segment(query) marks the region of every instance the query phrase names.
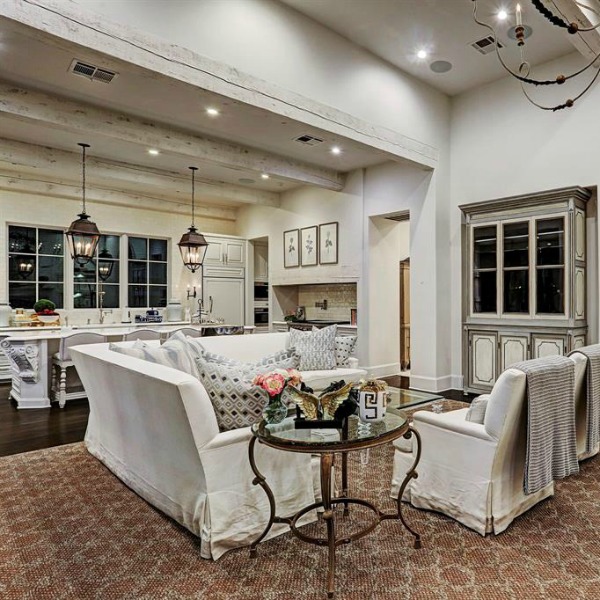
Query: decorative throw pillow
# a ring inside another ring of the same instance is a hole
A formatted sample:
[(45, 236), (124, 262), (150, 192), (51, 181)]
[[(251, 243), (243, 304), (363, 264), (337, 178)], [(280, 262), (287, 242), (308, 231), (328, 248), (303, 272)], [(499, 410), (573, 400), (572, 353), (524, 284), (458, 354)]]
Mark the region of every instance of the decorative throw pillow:
[(300, 357), (296, 352), (295, 348), (290, 348), (287, 350), (281, 350), (265, 357), (254, 363), (250, 362), (243, 362), (201, 349), (198, 352), (197, 357), (201, 358), (206, 361), (229, 366), (236, 366), (240, 369), (245, 370), (252, 370), (261, 367), (284, 368), (293, 368), (297, 369), (300, 363)]
[(339, 336), (335, 338), (335, 345), (336, 363), (337, 367), (346, 367), (348, 363), (348, 360), (351, 356), (357, 342), (357, 336)]
[(465, 420), (483, 425), (489, 397), (488, 393), (477, 397), (473, 399), (469, 408), (466, 415)]
[(261, 371), (244, 370), (237, 367), (211, 362), (198, 358), (196, 361), (199, 374), (199, 379), (211, 399), (220, 431), (226, 431), (249, 426), (261, 419), (263, 410), (268, 402), (268, 393), (261, 388), (252, 384), (252, 378)]
[(299, 371), (326, 370), (336, 369), (335, 340), (337, 329), (336, 324), (316, 331), (304, 331), (296, 329), (290, 329), (290, 347), (294, 347), (300, 356), (300, 360)]
[(151, 346), (140, 340), (136, 340), (135, 344), (131, 347), (122, 347), (109, 345), (109, 348), (123, 354), (131, 356), (176, 369), (197, 377), (199, 377), (194, 359), (185, 340), (177, 339), (173, 336), (161, 346)]

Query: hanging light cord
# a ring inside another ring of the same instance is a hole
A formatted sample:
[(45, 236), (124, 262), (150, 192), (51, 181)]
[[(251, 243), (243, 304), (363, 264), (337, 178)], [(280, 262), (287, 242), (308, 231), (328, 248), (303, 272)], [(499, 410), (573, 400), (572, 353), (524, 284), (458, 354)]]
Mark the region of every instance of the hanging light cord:
[(193, 229), (195, 226), (195, 171), (198, 169), (195, 167), (189, 167), (192, 172), (192, 226)]
[(89, 144), (83, 143), (78, 143), (82, 149), (82, 209), (83, 207), (82, 213), (86, 215), (86, 148), (90, 147)]

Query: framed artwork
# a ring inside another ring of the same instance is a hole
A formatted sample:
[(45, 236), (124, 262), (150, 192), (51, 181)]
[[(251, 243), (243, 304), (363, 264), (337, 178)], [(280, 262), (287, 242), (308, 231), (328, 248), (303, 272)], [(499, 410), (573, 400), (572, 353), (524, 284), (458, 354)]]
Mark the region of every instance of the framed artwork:
[(313, 226), (309, 227), (303, 228), (300, 231), (301, 266), (314, 266), (318, 264), (318, 230), (317, 226)]
[(321, 265), (334, 264), (338, 263), (338, 222), (332, 222), (319, 225), (319, 262)]
[(294, 229), (292, 230), (284, 231), (283, 236), (284, 262), (284, 268), (290, 268), (299, 267), (299, 229)]

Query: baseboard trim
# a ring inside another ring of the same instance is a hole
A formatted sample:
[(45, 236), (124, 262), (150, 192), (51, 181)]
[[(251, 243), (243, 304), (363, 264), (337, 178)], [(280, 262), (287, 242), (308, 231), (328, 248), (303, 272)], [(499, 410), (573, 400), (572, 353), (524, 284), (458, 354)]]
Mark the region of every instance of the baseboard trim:
[(460, 375), (449, 375), (436, 378), (432, 377), (416, 376), (411, 373), (410, 380), (410, 389), (420, 390), (428, 392), (439, 392), (451, 389), (463, 390), (463, 377)]
[(369, 377), (373, 378), (382, 377), (387, 377), (397, 375), (400, 373), (400, 362), (396, 363), (392, 363), (388, 364), (371, 366), (367, 367), (361, 367), (367, 371)]

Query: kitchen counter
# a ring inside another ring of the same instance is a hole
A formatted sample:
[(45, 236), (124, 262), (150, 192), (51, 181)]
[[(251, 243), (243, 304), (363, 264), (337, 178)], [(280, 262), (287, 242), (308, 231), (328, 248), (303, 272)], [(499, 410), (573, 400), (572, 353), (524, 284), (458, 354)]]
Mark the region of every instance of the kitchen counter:
[(282, 321), (273, 321), (272, 324), (273, 330), (280, 332), (288, 332), (288, 324), (297, 325), (301, 328), (305, 329), (310, 328), (314, 325), (317, 326), (327, 326), (333, 324), (337, 324), (337, 330), (340, 335), (357, 335), (357, 325), (352, 325), (348, 322), (341, 323), (331, 320), (309, 320), (307, 321), (298, 321), (294, 322)]

